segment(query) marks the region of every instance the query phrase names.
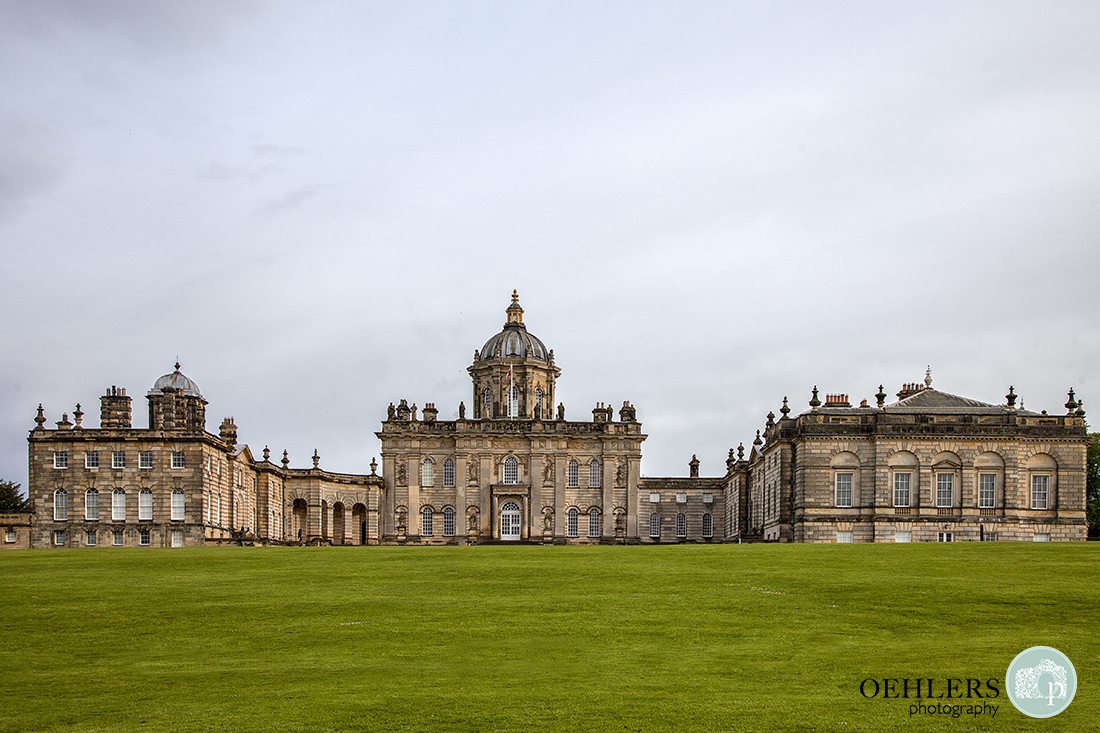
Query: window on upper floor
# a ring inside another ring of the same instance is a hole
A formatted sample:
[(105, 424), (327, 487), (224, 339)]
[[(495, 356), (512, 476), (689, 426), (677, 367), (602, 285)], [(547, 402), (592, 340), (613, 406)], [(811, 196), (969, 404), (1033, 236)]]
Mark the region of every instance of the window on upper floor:
[(56, 469), (68, 469), (68, 451), (55, 451), (53, 455), (53, 467)]
[(894, 507), (911, 507), (911, 484), (912, 474), (908, 472), (899, 472), (894, 474)]
[(939, 473), (937, 476), (937, 507), (944, 508), (952, 507), (954, 503), (954, 473)]
[(99, 466), (99, 456), (98, 451), (89, 451), (85, 453), (85, 468), (92, 469), (97, 469)]
[(851, 507), (853, 499), (853, 473), (836, 473), (835, 500), (836, 507)]
[(996, 474), (979, 474), (979, 508), (994, 508), (996, 496)]
[(503, 483), (506, 484), (513, 485), (518, 484), (518, 460), (514, 457), (510, 456), (504, 461), (503, 470)]
[(567, 486), (570, 488), (574, 488), (579, 487), (579, 463), (575, 460), (570, 460), (567, 469)]
[(592, 459), (589, 464), (589, 486), (592, 488), (601, 488), (601, 463), (596, 459)]
[(171, 468), (176, 469), (181, 469), (185, 468), (185, 455), (183, 451), (173, 451), (171, 457)]
[(424, 459), (421, 465), (421, 487), (434, 487), (434, 461), (429, 457)]
[(185, 518), (185, 492), (181, 489), (173, 489), (171, 496), (171, 521), (183, 521)]
[(535, 406), (538, 411), (538, 415), (541, 416), (541, 412), (543, 404), (543, 392), (541, 387), (536, 387), (535, 394)]
[(153, 455), (151, 451), (141, 451), (139, 454), (139, 469), (153, 469)]
[(455, 461), (449, 458), (444, 461), (444, 487), (455, 487)]
[(509, 389), (508, 408), (508, 417), (513, 418), (517, 418), (519, 413), (518, 404), (519, 400), (518, 395), (518, 388), (512, 385)]
[(125, 451), (112, 451), (112, 469), (121, 469), (125, 468)]

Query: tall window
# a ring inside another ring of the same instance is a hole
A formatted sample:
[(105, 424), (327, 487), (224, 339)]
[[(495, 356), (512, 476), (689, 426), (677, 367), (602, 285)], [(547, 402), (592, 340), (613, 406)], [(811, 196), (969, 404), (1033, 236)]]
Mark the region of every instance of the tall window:
[(174, 489), (171, 495), (171, 514), (170, 516), (172, 521), (183, 521), (185, 518), (185, 492), (181, 489)]
[(567, 513), (567, 537), (578, 537), (578, 510), (575, 508), (570, 508)]
[(492, 417), (492, 397), (490, 388), (488, 386), (484, 388), (483, 397), (483, 417), (488, 418)]
[(124, 451), (112, 451), (112, 469), (121, 469), (125, 468), (125, 455)]
[(979, 474), (979, 508), (993, 508), (995, 504), (996, 474)]
[(911, 485), (912, 473), (894, 473), (894, 507), (911, 507)]
[(599, 538), (601, 535), (600, 520), (600, 510), (594, 507), (589, 509), (588, 520), (588, 538)]
[(422, 462), (421, 469), (421, 486), (426, 487), (434, 487), (434, 461), (429, 457)]
[(422, 525), (421, 532), (422, 536), (433, 536), (433, 513), (431, 507), (424, 507), (422, 510)]
[(535, 400), (536, 414), (541, 417), (543, 404), (543, 393), (541, 387), (536, 387), (535, 394)]
[(659, 539), (661, 535), (661, 527), (660, 516), (656, 513), (651, 513), (649, 521), (649, 536), (652, 538)]
[(601, 485), (601, 463), (596, 459), (592, 459), (589, 464), (589, 486), (593, 488), (599, 488)]
[(849, 473), (838, 473), (836, 476), (836, 507), (851, 507), (853, 495), (853, 474)]
[(67, 520), (67, 492), (63, 489), (58, 488), (54, 493), (54, 520)]
[(686, 515), (682, 513), (677, 515), (676, 522), (676, 536), (679, 538), (685, 538), (687, 535), (687, 522)]
[(454, 509), (450, 507), (445, 507), (443, 514), (443, 519), (444, 523), (443, 530), (443, 536), (448, 537), (453, 537), (455, 534), (455, 514)]
[(703, 538), (713, 538), (713, 519), (711, 514), (708, 513), (703, 515)]
[(953, 506), (954, 499), (953, 495), (954, 475), (949, 473), (942, 473), (937, 475), (937, 507), (944, 508)]
[(448, 458), (444, 462), (444, 476), (443, 483), (444, 487), (455, 487), (455, 464), (453, 459)]
[(180, 469), (185, 468), (185, 455), (183, 451), (172, 451), (171, 466), (174, 469)]
[(68, 455), (67, 451), (58, 451), (53, 453), (54, 469), (68, 469)]
[(112, 492), (112, 521), (125, 521), (125, 490), (118, 488)]
[(89, 521), (97, 521), (99, 518), (99, 491), (93, 488), (87, 490), (85, 494), (85, 519)]
[(1033, 475), (1031, 483), (1031, 509), (1048, 509), (1049, 475)]
[(579, 486), (579, 463), (575, 460), (571, 460), (568, 464), (567, 477), (567, 486), (571, 488), (575, 488)]
[(518, 408), (518, 388), (512, 385), (509, 389), (508, 410), (508, 416), (511, 418), (517, 418), (519, 413)]
[(515, 457), (509, 456), (504, 463), (504, 483), (512, 485), (518, 484), (518, 461)]
[(98, 451), (90, 451), (85, 453), (85, 468), (94, 469), (99, 467), (99, 456)]
[(138, 498), (139, 504), (139, 521), (149, 521), (153, 519), (153, 495), (151, 490), (147, 488), (140, 489)]

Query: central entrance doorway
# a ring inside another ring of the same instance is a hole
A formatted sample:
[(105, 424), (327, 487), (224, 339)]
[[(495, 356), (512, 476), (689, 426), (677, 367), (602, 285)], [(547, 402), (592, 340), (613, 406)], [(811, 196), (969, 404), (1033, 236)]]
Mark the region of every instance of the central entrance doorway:
[(502, 506), (500, 512), (500, 540), (520, 540), (521, 526), (520, 522), (521, 518), (520, 506), (515, 501), (509, 501)]

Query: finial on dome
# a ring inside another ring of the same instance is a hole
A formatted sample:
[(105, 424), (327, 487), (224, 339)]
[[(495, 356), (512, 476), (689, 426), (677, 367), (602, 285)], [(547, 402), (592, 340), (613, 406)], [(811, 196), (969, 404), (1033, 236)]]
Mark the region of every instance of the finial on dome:
[(926, 388), (931, 388), (932, 383), (932, 379), (930, 365), (928, 365), (926, 370), (926, 374), (924, 382)]
[(506, 325), (516, 324), (523, 325), (523, 317), (522, 319), (523, 310), (519, 303), (518, 291), (514, 289), (512, 296), (512, 302), (506, 310), (507, 318)]
[(177, 359), (174, 365), (175, 371), (179, 372), (181, 365), (178, 360), (178, 356)]

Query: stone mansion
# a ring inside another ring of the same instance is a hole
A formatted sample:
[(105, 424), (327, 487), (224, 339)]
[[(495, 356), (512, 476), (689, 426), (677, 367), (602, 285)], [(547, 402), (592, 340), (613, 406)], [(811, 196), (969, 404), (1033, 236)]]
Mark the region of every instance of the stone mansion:
[(460, 404), (456, 420), (440, 420), (435, 405), (391, 404), (379, 431), (382, 465), (372, 460), (369, 476), (322, 470), (315, 452), (312, 467), (297, 468), (238, 443), (235, 421), (226, 418), (216, 434), (206, 431), (206, 399), (179, 367), (158, 379), (147, 394), (148, 427), (133, 426), (131, 396), (113, 386), (101, 397), (99, 427), (86, 427), (80, 406), (49, 428), (41, 405), (29, 436), (29, 515), (0, 515), (6, 547), (172, 547), (220, 544), (477, 544), (495, 542), (582, 544), (769, 541), (792, 542), (1031, 541), (1085, 539), (1086, 452), (1088, 442), (1083, 409), (1071, 390), (1064, 415), (1018, 409), (1011, 387), (1003, 404), (994, 405), (932, 389), (930, 373), (922, 383), (906, 384), (890, 403), (880, 385), (875, 405), (851, 406), (846, 395), (813, 396), (806, 411), (794, 416), (784, 396), (779, 418), (771, 413), (749, 448), (730, 449), (724, 476), (700, 477), (694, 456), (687, 477), (653, 478), (639, 474), (645, 435), (633, 405), (596, 405), (589, 420), (565, 420), (565, 406), (554, 401), (561, 370), (551, 349), (527, 330), (515, 292), (503, 328), (473, 354), (470, 405)]

